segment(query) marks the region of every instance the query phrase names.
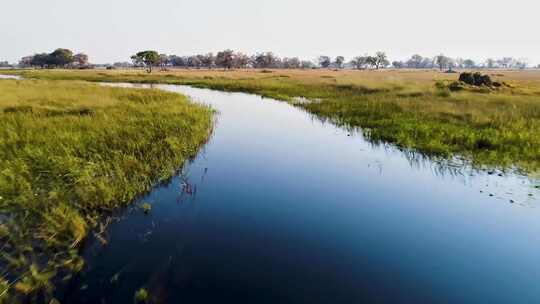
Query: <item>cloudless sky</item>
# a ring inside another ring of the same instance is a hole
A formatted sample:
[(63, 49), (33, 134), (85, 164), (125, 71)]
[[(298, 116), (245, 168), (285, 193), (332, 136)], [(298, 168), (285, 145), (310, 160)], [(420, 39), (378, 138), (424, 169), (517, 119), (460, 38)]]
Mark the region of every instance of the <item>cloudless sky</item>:
[(184, 55), (205, 52), (215, 52), (227, 48), (245, 52), (272, 51), (281, 56), (297, 56), (312, 60), (320, 55), (352, 57), (381, 50), (386, 51), (391, 60), (405, 59), (416, 52), (424, 56), (433, 56), (442, 53), (449, 56), (471, 58), (478, 60), (490, 57), (513, 56), (517, 58), (528, 58), (531, 64), (540, 64), (540, 0), (373, 0), (369, 1), (357, 0), (191, 0), (3, 0), (0, 9), (0, 60), (16, 62), (23, 56), (39, 52), (49, 52), (59, 47), (87, 53), (92, 63), (111, 63), (117, 61), (129, 61), (129, 57), (137, 51), (145, 49), (155, 49), (162, 53)]

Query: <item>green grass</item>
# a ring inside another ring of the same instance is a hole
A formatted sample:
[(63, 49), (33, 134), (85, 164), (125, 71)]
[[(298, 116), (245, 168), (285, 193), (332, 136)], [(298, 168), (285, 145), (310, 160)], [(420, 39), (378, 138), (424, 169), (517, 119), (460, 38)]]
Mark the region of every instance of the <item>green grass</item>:
[(33, 301), (46, 298), (53, 287), (54, 281), (69, 277), (72, 272), (81, 270), (84, 264), (78, 250), (90, 232), (94, 231), (107, 214), (119, 207), (124, 206), (159, 182), (168, 179), (188, 159), (195, 156), (199, 148), (209, 137), (212, 126), (212, 110), (189, 102), (181, 95), (155, 90), (141, 90), (105, 87), (93, 84), (77, 82), (30, 80), (0, 80), (0, 244), (2, 248), (0, 256), (0, 302), (9, 303), (25, 297)]
[[(294, 71), (276, 70), (271, 73), (262, 73), (258, 71), (173, 71), (148, 74), (137, 71), (23, 71), (22, 76), (54, 80), (63, 79), (114, 82), (130, 82), (184, 84), (227, 91), (238, 91), (252, 93), (287, 101), (335, 124), (350, 128), (361, 128), (365, 136), (374, 143), (389, 142), (401, 148), (413, 150), (432, 157), (451, 158), (457, 156), (467, 159), (479, 167), (488, 166), (503, 169), (516, 169), (526, 172), (538, 171), (540, 167), (540, 80), (538, 72), (505, 72), (506, 76), (499, 72), (497, 77), (513, 86), (495, 91), (481, 89), (452, 92), (440, 85), (459, 76), (443, 74), (432, 71), (406, 72), (395, 71), (381, 72), (359, 72), (351, 71), (337, 72), (325, 70), (309, 71)], [(296, 103), (294, 98), (299, 96), (319, 102), (305, 103)]]

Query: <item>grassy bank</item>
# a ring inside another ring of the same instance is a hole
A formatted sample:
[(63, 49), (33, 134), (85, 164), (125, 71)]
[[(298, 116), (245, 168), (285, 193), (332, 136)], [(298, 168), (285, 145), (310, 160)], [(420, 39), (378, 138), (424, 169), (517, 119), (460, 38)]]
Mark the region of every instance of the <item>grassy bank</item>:
[[(540, 71), (500, 71), (488, 72), (495, 79), (511, 85), (495, 91), (481, 89), (451, 92), (444, 86), (447, 82), (457, 79), (457, 74), (446, 74), (433, 71), (342, 71), (320, 70), (310, 71), (287, 70), (213, 71), (180, 70), (157, 72), (149, 75), (141, 71), (32, 71), (18, 72), (26, 77), (56, 80), (61, 79), (116, 82), (129, 82), (186, 84), (228, 91), (239, 91), (253, 93), (288, 101), (320, 117), (346, 127), (361, 127), (366, 137), (374, 142), (391, 142), (402, 148), (412, 149), (428, 155), (447, 158), (458, 155), (472, 161), (475, 165), (505, 168), (517, 168), (530, 172), (540, 169), (540, 86)], [(315, 102), (295, 102), (296, 97), (304, 97)]]
[(126, 204), (158, 182), (167, 179), (189, 158), (195, 155), (198, 149), (208, 138), (212, 125), (212, 109), (190, 103), (181, 95), (154, 90), (138, 90), (104, 87), (88, 83), (34, 80), (0, 80), (0, 244), (2, 248), (0, 258), (0, 302), (10, 303), (22, 294), (34, 301), (43, 297), (45, 292), (53, 288), (52, 282), (82, 268), (84, 263), (77, 250), (90, 232), (100, 229), (100, 220), (111, 211)]

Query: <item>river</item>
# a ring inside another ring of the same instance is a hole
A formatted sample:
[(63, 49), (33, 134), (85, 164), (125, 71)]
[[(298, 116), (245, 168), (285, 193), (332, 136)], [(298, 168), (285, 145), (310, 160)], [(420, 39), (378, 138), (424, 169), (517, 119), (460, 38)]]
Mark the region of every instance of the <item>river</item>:
[[(304, 111), (286, 103), (242, 93), (228, 93), (182, 86), (156, 85), (160, 89), (186, 94), (196, 102), (208, 104), (218, 111), (213, 136), (196, 158), (168, 183), (157, 186), (128, 209), (107, 230), (107, 245), (90, 241), (83, 252), (88, 262), (87, 269), (56, 295), (62, 303), (132, 303), (134, 294), (139, 288), (147, 288), (152, 302), (167, 303), (540, 303), (540, 213), (538, 208), (540, 193), (534, 180), (520, 175), (472, 170), (466, 166), (441, 165), (415, 154), (403, 152), (389, 145), (373, 145), (356, 132), (345, 130), (319, 120)], [(151, 212), (145, 215), (139, 207), (144, 201), (152, 204)], [(149, 87), (123, 84), (127, 87)]]

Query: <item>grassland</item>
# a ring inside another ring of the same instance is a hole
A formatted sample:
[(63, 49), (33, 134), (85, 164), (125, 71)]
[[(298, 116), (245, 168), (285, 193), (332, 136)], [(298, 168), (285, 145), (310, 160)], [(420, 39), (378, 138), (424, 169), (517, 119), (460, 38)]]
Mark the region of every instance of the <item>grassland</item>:
[(212, 110), (189, 102), (181, 95), (154, 90), (139, 90), (105, 87), (90, 83), (40, 80), (0, 80), (0, 303), (16, 302), (22, 295), (31, 302), (48, 302), (47, 295), (56, 280), (66, 278), (83, 267), (84, 263), (78, 249), (90, 233), (101, 230), (104, 217), (116, 208), (126, 205), (153, 185), (168, 178), (189, 158), (194, 156), (201, 145), (208, 139), (212, 126)]
[[(413, 71), (407, 70), (387, 71), (277, 70), (249, 70), (229, 71), (207, 70), (179, 70), (156, 72), (150, 75), (138, 70), (100, 71), (41, 71), (16, 72), (26, 77), (55, 80), (81, 80), (94, 81), (184, 84), (221, 90), (248, 92), (287, 101), (314, 114), (344, 127), (361, 128), (365, 136), (373, 142), (390, 142), (401, 148), (413, 150), (434, 157), (451, 158), (457, 156), (468, 160), (478, 167), (488, 166), (503, 169), (517, 169), (526, 172), (538, 171), (540, 167), (540, 88), (540, 71), (487, 71), (494, 79), (510, 85), (496, 91), (481, 88), (452, 92), (445, 86), (458, 78), (457, 74), (447, 74), (434, 71)], [(304, 97), (313, 102), (298, 102), (297, 97)]]

